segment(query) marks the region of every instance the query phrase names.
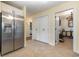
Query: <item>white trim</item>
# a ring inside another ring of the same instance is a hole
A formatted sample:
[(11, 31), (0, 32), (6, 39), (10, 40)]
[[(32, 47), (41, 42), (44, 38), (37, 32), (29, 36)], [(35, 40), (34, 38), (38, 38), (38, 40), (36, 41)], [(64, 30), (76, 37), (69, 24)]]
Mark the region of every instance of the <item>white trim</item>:
[(77, 30), (76, 32), (77, 29), (76, 28), (77, 26), (75, 14), (76, 14), (76, 9), (74, 9), (73, 12), (73, 31), (74, 29), (73, 34), (73, 52), (74, 52), (78, 53), (77, 48), (77, 32), (76, 34)]
[(48, 43), (50, 44), (49, 45), (54, 46), (56, 45), (52, 43)]

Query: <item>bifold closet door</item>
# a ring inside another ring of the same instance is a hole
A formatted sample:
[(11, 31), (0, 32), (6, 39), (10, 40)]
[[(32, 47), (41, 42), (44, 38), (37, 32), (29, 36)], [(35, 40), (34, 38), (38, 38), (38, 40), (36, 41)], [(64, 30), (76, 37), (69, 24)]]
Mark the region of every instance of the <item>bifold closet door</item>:
[(48, 24), (49, 26), (48, 21), (48, 16), (43, 16), (38, 19), (40, 19), (39, 23), (40, 22), (39, 26), (40, 30), (39, 34), (40, 32), (40, 41), (47, 43), (48, 43), (49, 39), (48, 41)]

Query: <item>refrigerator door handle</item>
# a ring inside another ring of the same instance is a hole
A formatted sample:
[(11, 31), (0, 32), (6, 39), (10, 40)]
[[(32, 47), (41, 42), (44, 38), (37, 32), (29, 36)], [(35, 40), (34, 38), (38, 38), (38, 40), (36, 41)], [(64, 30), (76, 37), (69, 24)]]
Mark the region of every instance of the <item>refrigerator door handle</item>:
[(17, 26), (16, 27), (16, 22), (15, 25), (14, 29), (16, 30)]
[(2, 21), (2, 27), (4, 33), (4, 23)]

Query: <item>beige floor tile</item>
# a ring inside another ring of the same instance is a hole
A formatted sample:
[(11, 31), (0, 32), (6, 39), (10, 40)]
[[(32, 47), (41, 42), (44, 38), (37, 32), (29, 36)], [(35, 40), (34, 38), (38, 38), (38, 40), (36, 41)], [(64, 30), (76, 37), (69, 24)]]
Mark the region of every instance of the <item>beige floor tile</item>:
[(27, 45), (26, 43), (27, 47), (25, 48), (23, 48), (13, 52), (6, 55), (4, 56), (7, 57), (74, 57), (79, 56), (79, 55), (74, 53), (72, 50), (72, 39), (65, 38), (65, 42), (63, 43), (59, 43), (58, 45), (54, 46), (52, 46), (48, 44), (38, 41), (34, 40), (27, 40)]

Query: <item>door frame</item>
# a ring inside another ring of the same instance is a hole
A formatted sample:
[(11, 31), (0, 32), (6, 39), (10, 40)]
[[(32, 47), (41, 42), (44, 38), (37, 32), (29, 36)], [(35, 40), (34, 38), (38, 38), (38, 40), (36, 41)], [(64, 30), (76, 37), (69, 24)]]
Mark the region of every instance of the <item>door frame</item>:
[[(55, 18), (55, 44), (56, 46), (59, 42), (58, 41), (59, 39), (59, 34), (57, 29), (57, 23), (59, 25), (60, 24), (56, 22), (60, 22), (59, 21), (59, 16), (56, 15)], [(57, 33), (58, 35), (56, 35)], [(57, 21), (57, 20), (58, 20), (58, 21)], [(59, 27), (59, 26), (58, 26), (58, 27)]]
[[(56, 39), (56, 16), (60, 13), (70, 10), (73, 10), (72, 14), (73, 12), (73, 45), (72, 43), (73, 48), (72, 48), (74, 53), (75, 51), (76, 53), (76, 41), (78, 40), (75, 40), (77, 36), (76, 34), (76, 30), (77, 30), (75, 26), (76, 26), (75, 17), (75, 13), (76, 9), (72, 8), (70, 8), (68, 9), (56, 12), (55, 15), (55, 41)], [(56, 46), (56, 41), (55, 44)]]

